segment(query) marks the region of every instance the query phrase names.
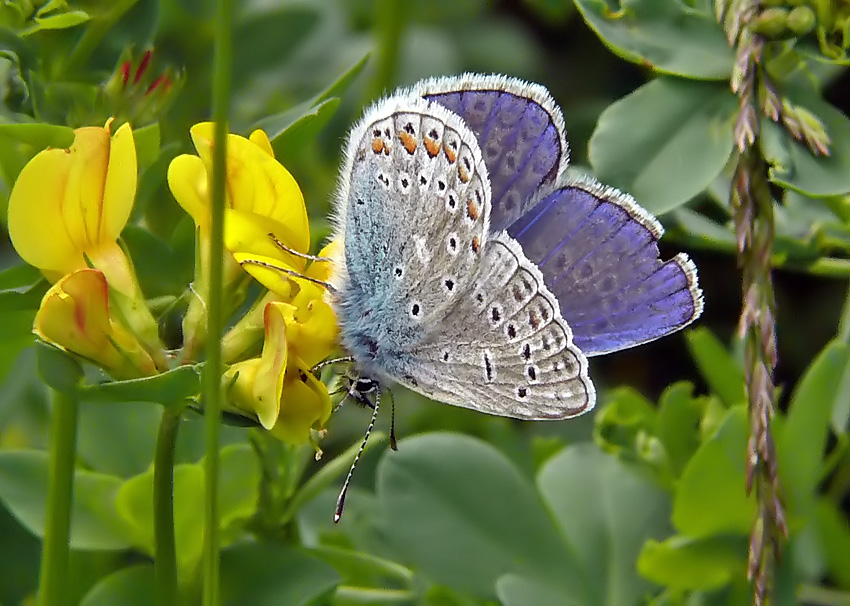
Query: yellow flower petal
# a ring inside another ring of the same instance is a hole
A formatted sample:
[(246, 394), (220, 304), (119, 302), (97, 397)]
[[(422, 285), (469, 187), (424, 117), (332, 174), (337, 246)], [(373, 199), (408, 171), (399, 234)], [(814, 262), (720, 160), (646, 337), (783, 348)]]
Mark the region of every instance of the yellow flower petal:
[(287, 366), (288, 350), (282, 303), (270, 303), (266, 306), (264, 315), (265, 323), (265, 337), (261, 359), (260, 370), (254, 384), (254, 397), (258, 404), (258, 417), (262, 425), (267, 429), (273, 427), (278, 417), (281, 393), (283, 388), (285, 371)]
[[(306, 271), (306, 275), (324, 282), (329, 282), (334, 269), (333, 262), (313, 262)], [(341, 239), (337, 239), (332, 241), (328, 244), (319, 252), (318, 256), (328, 258), (335, 259), (343, 254), (343, 243)]]
[(227, 209), (225, 225), (225, 246), (233, 255), (240, 254), (244, 258), (252, 256), (272, 258), (277, 259), (277, 264), (294, 270), (303, 273), (306, 263), (303, 258), (289, 254), (275, 244), (268, 234), (273, 234), (282, 244), (296, 251), (301, 237), (288, 226), (279, 223), (270, 218), (256, 213), (239, 210)]
[(10, 198), (9, 213), (10, 233), (15, 247), (26, 261), (44, 271), (47, 276), (63, 275), (85, 267), (84, 254), (92, 254), (97, 248), (114, 243), (128, 220), (134, 199), (137, 180), (136, 154), (132, 131), (128, 125), (123, 125), (113, 140), (107, 128), (87, 127), (76, 129), (74, 143), (69, 150), (46, 150), (36, 155), (21, 171)]
[(249, 260), (268, 264), (268, 267), (247, 262), (242, 268), (269, 290), (282, 295), (291, 291), (290, 281), (296, 282), (299, 286), (312, 284), (309, 281), (287, 274), (274, 268), (290, 269), (294, 271), (301, 271), (296, 268), (287, 265), (278, 258), (238, 253), (234, 253), (233, 257), (239, 263)]
[(307, 366), (298, 358), (290, 357), (285, 376), (278, 420), (270, 431), (272, 435), (290, 444), (301, 444), (310, 441), (310, 429), (321, 429), (329, 418), (331, 409), (330, 397), (324, 384), (318, 381)]
[(75, 130), (75, 140), (68, 155), (70, 163), (64, 200), (62, 204), (62, 214), (69, 233), (79, 249), (84, 251), (100, 243), (101, 223), (103, 215), (103, 196), (110, 149), (110, 137), (108, 131), (99, 127), (86, 127)]
[(70, 166), (67, 150), (51, 149), (39, 153), (22, 169), (14, 185), (10, 196), (8, 214), (8, 227), (11, 240), (19, 255), (28, 263), (40, 269), (64, 274), (86, 266), (81, 252), (65, 224), (62, 208)]
[(155, 364), (136, 339), (130, 332), (110, 318), (107, 280), (101, 272), (93, 269), (82, 269), (64, 277), (51, 287), (45, 295), (35, 318), (34, 331), (41, 339), (93, 361), (115, 378), (122, 379), (153, 375), (157, 372)]
[(118, 130), (112, 138), (105, 183), (103, 191), (103, 216), (99, 241), (104, 242), (113, 241), (119, 237), (129, 218), (132, 210), (136, 192), (138, 173), (136, 150), (133, 133), (129, 124), (125, 123)]
[(267, 134), (261, 129), (257, 129), (251, 133), (249, 140), (270, 156), (274, 158), (274, 152)]
[(203, 162), (199, 157), (185, 154), (173, 159), (169, 165), (167, 173), (167, 180), (171, 191), (177, 202), (192, 218), (196, 225), (206, 233), (209, 229), (210, 215), (207, 173)]
[[(309, 224), (302, 194), (294, 178), (269, 152), (270, 146), (260, 145), (241, 136), (230, 134), (227, 141), (227, 190), (229, 207), (242, 211), (248, 211), (267, 217), (280, 224), (287, 226), (296, 237), (292, 247), (301, 252), (308, 252), (310, 244)], [(195, 146), (208, 171), (211, 171), (213, 136), (213, 123), (207, 122), (194, 125), (190, 131)]]
[(291, 304), (286, 310), (286, 329), (290, 352), (295, 355), (311, 368), (326, 357), (337, 347), (339, 331), (337, 320), (332, 308), (322, 299), (322, 290), (305, 288), (294, 299)]

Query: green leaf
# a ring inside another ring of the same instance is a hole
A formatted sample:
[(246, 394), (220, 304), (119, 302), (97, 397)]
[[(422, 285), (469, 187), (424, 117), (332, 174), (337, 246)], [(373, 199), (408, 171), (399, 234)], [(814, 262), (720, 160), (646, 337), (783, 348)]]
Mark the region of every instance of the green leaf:
[(91, 469), (123, 477), (128, 477), (144, 472), (150, 466), (154, 451), (157, 429), (162, 413), (160, 408), (145, 402), (125, 402), (118, 405), (107, 403), (90, 403), (80, 407), (78, 427), (78, 455)]
[(22, 263), (0, 271), (0, 291), (7, 291), (13, 289), (21, 289), (30, 287), (44, 278), (38, 269), (25, 263)]
[(606, 451), (616, 454), (631, 455), (633, 459), (637, 454), (637, 443), (639, 436), (651, 433), (656, 423), (656, 411), (652, 403), (634, 389), (626, 387), (614, 390), (605, 404), (595, 416), (594, 438)]
[(711, 391), (719, 397), (726, 406), (730, 407), (746, 402), (745, 384), (743, 372), (739, 365), (719, 340), (706, 328), (695, 328), (685, 332), (686, 340), (692, 356), (699, 370)]
[[(707, 2), (698, 2), (699, 10), (693, 2), (645, 0), (622, 0), (618, 3), (612, 3), (605, 0), (576, 0), (576, 5), (587, 23), (613, 52), (625, 59), (660, 72), (700, 79), (728, 80), (734, 60), (734, 55)], [(610, 7), (619, 4), (618, 10)]]
[(0, 134), (31, 145), (37, 148), (53, 147), (58, 148), (70, 148), (74, 141), (75, 136), (73, 129), (67, 126), (38, 123), (19, 123), (17, 124), (0, 124)]
[(272, 145), (276, 156), (284, 163), (289, 155), (300, 153), (308, 142), (316, 138), (319, 132), (323, 128), (338, 109), (340, 102), (339, 97), (334, 97), (321, 102), (305, 111), (290, 123), (272, 139)]
[(611, 105), (602, 112), (589, 144), (590, 161), (600, 180), (631, 193), (640, 205), (656, 215), (662, 214), (683, 204), (704, 190), (725, 166), (734, 146), (732, 126), (738, 108), (736, 99), (725, 83), (696, 82), (663, 77), (652, 81)]
[(677, 382), (667, 388), (662, 395), (659, 401), (659, 409), (657, 414), (656, 435), (666, 450), (673, 474), (678, 477), (700, 444), (701, 439), (700, 426), (704, 404), (700, 399), (693, 396), (693, 385), (688, 382)]
[[(203, 540), (204, 475), (201, 466), (194, 464), (183, 464), (174, 466), (174, 514), (175, 542), (179, 575), (181, 579), (190, 579), (194, 575), (202, 554)], [(118, 490), (114, 501), (116, 509), (134, 545), (152, 555), (154, 542), (153, 493), (153, 469), (125, 481)]]
[(781, 435), (777, 435), (777, 448), (784, 487), (793, 504), (806, 511), (821, 477), (820, 473), (832, 412), (837, 404), (850, 397), (850, 346), (837, 340), (828, 344), (814, 360), (797, 386), (791, 400)]
[(260, 463), (257, 455), (249, 445), (244, 443), (224, 447), (220, 452), (219, 471), (219, 524), (225, 531), (235, 528), (256, 512), (261, 476)]
[(24, 36), (43, 30), (57, 30), (75, 27), (90, 20), (89, 14), (84, 11), (78, 10), (44, 17), (36, 17), (33, 24), (20, 33)]
[(748, 535), (755, 513), (755, 499), (746, 495), (745, 465), (748, 436), (747, 409), (741, 405), (730, 408), (716, 433), (702, 444), (683, 470), (674, 499), (672, 520), (679, 533), (694, 538), (704, 538), (723, 533)]
[[(112, 508), (112, 502), (121, 484), (120, 479), (113, 476), (77, 469), (74, 475), (74, 496), (72, 515), (70, 544), (73, 549), (88, 550), (107, 550), (126, 549), (130, 544), (127, 537), (122, 531), (121, 523)], [(0, 451), (0, 498), (12, 514), (35, 535), (43, 537), (48, 477), (48, 455), (45, 451), (23, 450), (19, 451)]]
[[(203, 514), (205, 485), (203, 463), (193, 464), (179, 464), (174, 466), (174, 514), (175, 540), (180, 578), (189, 579), (194, 575), (202, 554), (204, 530)], [(243, 444), (227, 446), (220, 452), (219, 525), (228, 533), (223, 540), (224, 545), (235, 537), (236, 522), (250, 517), (256, 509), (260, 478), (259, 462), (249, 446)], [(118, 491), (115, 500), (115, 507), (135, 545), (152, 554), (154, 537), (153, 498), (153, 469), (124, 481)]]
[(437, 582), (477, 596), (493, 597), (495, 580), (507, 572), (551, 575), (581, 594), (583, 590), (582, 570), (575, 558), (557, 538), (557, 533), (528, 480), (499, 452), (478, 440), (458, 435), (433, 433), (404, 440), (399, 444), (399, 451), (388, 453), (380, 462), (377, 475), (377, 496), (382, 512), (377, 523), (405, 562), (411, 563)]
[(70, 354), (44, 342), (38, 341), (36, 345), (39, 376), (50, 387), (60, 392), (71, 393), (75, 392), (84, 378), (84, 374), (79, 362)]
[(562, 588), (548, 583), (542, 579), (512, 573), (508, 573), (498, 579), (496, 585), (497, 595), (501, 604), (505, 606), (520, 606), (554, 604), (561, 606), (588, 606), (579, 596), (566, 594)]
[(337, 77), (335, 81), (313, 99), (313, 105), (320, 103), (333, 97), (341, 97), (343, 93), (347, 90), (356, 77), (362, 72), (371, 54), (367, 53), (350, 67)]
[(593, 445), (584, 443), (570, 446), (546, 464), (538, 475), (537, 482), (542, 496), (567, 541), (581, 560), (589, 588), (589, 599), (583, 603), (591, 605), (634, 604), (650, 589), (650, 585), (636, 573), (634, 564), (642, 545), (648, 539), (669, 535), (670, 501), (666, 493), (615, 457), (605, 454)]
[(820, 543), (821, 552), (824, 558), (827, 568), (835, 581), (845, 589), (850, 588), (850, 567), (846, 566), (850, 558), (850, 527), (847, 520), (847, 514), (826, 498), (819, 498), (816, 504), (815, 514), (813, 518)]
[(746, 564), (746, 543), (742, 538), (722, 537), (713, 537), (705, 539), (696, 539), (680, 536), (673, 536), (662, 542), (651, 540), (645, 544), (637, 560), (637, 568), (641, 575), (655, 583), (666, 586), (677, 591), (706, 591), (720, 588), (728, 584), (733, 577), (744, 575)]
[(221, 555), (221, 593), (223, 606), (241, 606), (247, 604), (254, 606), (274, 606), (283, 605), (302, 606), (326, 604), (340, 580), (339, 576), (329, 565), (301, 550), (281, 545), (266, 543), (244, 543), (224, 550)]
[(799, 142), (782, 127), (766, 119), (762, 119), (763, 149), (770, 166), (770, 180), (776, 184), (814, 197), (845, 194), (850, 191), (850, 121), (844, 114), (827, 102), (810, 92), (799, 99), (790, 94), (794, 101), (817, 116), (822, 121), (831, 140), (829, 156), (816, 156), (803, 144)]
[(123, 606), (149, 606), (155, 602), (154, 592), (155, 582), (153, 565), (146, 563), (127, 567), (119, 570), (102, 578), (85, 596), (80, 603), (80, 606), (114, 606), (119, 604)]
[(113, 381), (95, 385), (83, 385), (79, 390), (80, 397), (86, 401), (95, 402), (151, 402), (166, 406), (183, 406), (185, 401), (199, 394), (201, 389), (201, 365), (181, 366), (161, 374), (152, 377), (122, 381)]

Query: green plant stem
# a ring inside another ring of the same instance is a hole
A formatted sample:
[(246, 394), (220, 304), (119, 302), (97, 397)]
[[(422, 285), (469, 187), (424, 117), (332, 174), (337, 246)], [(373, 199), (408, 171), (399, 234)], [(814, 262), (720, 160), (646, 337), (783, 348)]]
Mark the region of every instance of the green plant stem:
[(203, 599), (204, 606), (217, 606), (219, 602), (219, 550), (220, 546), (218, 508), (219, 431), (221, 400), (220, 378), (222, 373), (221, 338), (223, 331), (223, 246), (226, 164), (226, 140), (230, 93), (232, 45), (231, 26), (232, 0), (218, 0), (215, 36), (213, 99), (214, 140), (211, 191), (211, 252), (210, 257), (207, 359), (204, 378), (206, 429), (205, 452), (205, 529)]
[(173, 504), (175, 447), (182, 411), (167, 408), (163, 410), (157, 436), (154, 465), (153, 506), (154, 517), (155, 551), (156, 606), (173, 606), (177, 604), (177, 571)]
[(39, 605), (44, 606), (60, 606), (66, 603), (68, 594), (67, 581), (69, 553), (70, 528), (75, 460), (78, 404), (74, 397), (66, 393), (52, 391), (53, 401), (51, 420), (49, 455), (49, 482), (47, 496), (45, 530), (39, 584)]

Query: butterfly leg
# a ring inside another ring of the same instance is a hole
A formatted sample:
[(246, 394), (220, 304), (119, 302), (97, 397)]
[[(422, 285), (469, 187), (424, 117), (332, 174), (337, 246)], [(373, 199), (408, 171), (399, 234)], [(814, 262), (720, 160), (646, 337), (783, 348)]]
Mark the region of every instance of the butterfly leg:
[(379, 409), (380, 403), (380, 391), (377, 387), (377, 383), (373, 382), (375, 386), (375, 399), (372, 416), (360, 447), (354, 459), (344, 482), (338, 498), (334, 516), (334, 524), (339, 523), (343, 511), (345, 499), (356, 466), (365, 448), (375, 424)]
[(262, 267), (314, 283), (325, 288), (330, 291), (336, 293), (336, 288), (331, 284), (327, 282), (310, 277), (296, 271), (286, 268), (281, 267), (277, 265), (254, 259), (246, 259), (240, 262), (241, 265), (254, 265)]

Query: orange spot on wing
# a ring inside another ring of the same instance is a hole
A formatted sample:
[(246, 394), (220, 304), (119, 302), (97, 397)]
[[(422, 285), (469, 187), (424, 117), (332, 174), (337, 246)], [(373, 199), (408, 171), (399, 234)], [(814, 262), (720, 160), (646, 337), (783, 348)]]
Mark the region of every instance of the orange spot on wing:
[(399, 131), (399, 137), (405, 149), (409, 154), (413, 154), (417, 146), (417, 142), (414, 136), (404, 131)]
[(457, 155), (456, 150), (451, 149), (450, 145), (444, 144), (443, 148), (446, 155), (450, 163), (454, 163), (457, 159)]
[(480, 246), (480, 241), (478, 237), (477, 236), (473, 236), (472, 241), (472, 245), (471, 245), (473, 253), (478, 253)]
[(377, 138), (373, 138), (371, 146), (372, 150), (375, 154), (380, 154), (384, 149), (384, 144), (382, 139), (375, 137)]
[(467, 183), (470, 178), (469, 173), (463, 165), (458, 165), (458, 174), (459, 178), (462, 183)]
[(424, 144), (429, 156), (433, 158), (439, 153), (440, 147), (439, 143), (435, 140), (429, 137), (424, 137)]
[(467, 216), (474, 221), (480, 216), (478, 207), (474, 201), (470, 197), (467, 202)]

